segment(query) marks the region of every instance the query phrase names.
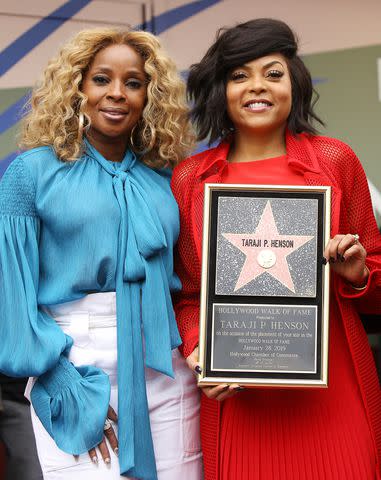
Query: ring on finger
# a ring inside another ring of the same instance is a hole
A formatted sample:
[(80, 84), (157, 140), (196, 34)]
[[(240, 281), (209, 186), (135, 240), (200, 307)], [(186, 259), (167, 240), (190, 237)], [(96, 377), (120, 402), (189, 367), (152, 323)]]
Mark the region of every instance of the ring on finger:
[(106, 419), (104, 425), (103, 430), (105, 431), (109, 430), (112, 426), (112, 425), (109, 419)]
[(352, 234), (353, 240), (354, 240), (354, 244), (358, 244), (359, 240), (359, 236), (356, 232), (356, 234)]

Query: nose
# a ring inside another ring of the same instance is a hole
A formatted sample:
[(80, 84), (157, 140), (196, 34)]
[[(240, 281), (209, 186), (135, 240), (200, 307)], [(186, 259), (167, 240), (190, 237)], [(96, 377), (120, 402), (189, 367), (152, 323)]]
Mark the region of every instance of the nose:
[(259, 75), (255, 75), (251, 77), (249, 85), (250, 91), (255, 92), (253, 93), (258, 93), (262, 92), (266, 90), (266, 85), (263, 77)]
[(116, 80), (111, 82), (110, 81), (109, 88), (107, 93), (107, 97), (116, 101), (119, 101), (126, 98), (125, 90), (125, 85), (121, 82)]

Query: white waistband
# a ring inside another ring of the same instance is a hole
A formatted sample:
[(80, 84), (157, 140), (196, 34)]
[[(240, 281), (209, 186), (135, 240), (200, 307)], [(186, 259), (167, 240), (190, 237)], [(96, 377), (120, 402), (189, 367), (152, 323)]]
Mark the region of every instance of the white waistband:
[(116, 292), (102, 292), (100, 293), (90, 294), (80, 299), (73, 301), (60, 304), (46, 306), (42, 307), (60, 326), (68, 326), (74, 321), (79, 323), (81, 318), (88, 323), (89, 328), (95, 328), (116, 326)]

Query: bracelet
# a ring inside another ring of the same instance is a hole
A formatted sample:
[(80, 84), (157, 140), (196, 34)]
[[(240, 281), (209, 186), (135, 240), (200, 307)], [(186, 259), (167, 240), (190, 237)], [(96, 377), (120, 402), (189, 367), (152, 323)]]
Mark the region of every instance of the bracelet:
[(355, 287), (355, 286), (351, 284), (351, 287), (356, 290), (359, 291), (361, 291), (367, 288), (367, 283), (365, 286), (359, 287)]
[(365, 268), (368, 273), (367, 281), (365, 285), (361, 287), (357, 287), (351, 284), (351, 287), (356, 290), (359, 291), (361, 291), (367, 288), (368, 284), (368, 282), (370, 274), (369, 268), (365, 265)]

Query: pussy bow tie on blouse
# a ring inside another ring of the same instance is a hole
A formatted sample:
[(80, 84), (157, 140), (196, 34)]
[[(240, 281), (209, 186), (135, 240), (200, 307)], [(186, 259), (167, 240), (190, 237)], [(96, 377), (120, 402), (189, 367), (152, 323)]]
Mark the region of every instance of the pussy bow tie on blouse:
[(160, 252), (167, 247), (165, 234), (152, 199), (152, 185), (146, 182), (144, 172), (148, 168), (136, 159), (134, 153), (128, 150), (122, 162), (117, 164), (108, 161), (86, 140), (86, 154), (97, 161), (102, 168), (112, 177), (113, 190), (120, 209), (120, 217), (116, 279), (118, 350), (118, 413), (119, 459), (121, 474), (149, 480), (157, 480), (157, 475), (149, 419), (145, 382), (144, 364), (162, 373), (173, 377), (171, 350), (181, 343), (174, 316), (166, 273)]

